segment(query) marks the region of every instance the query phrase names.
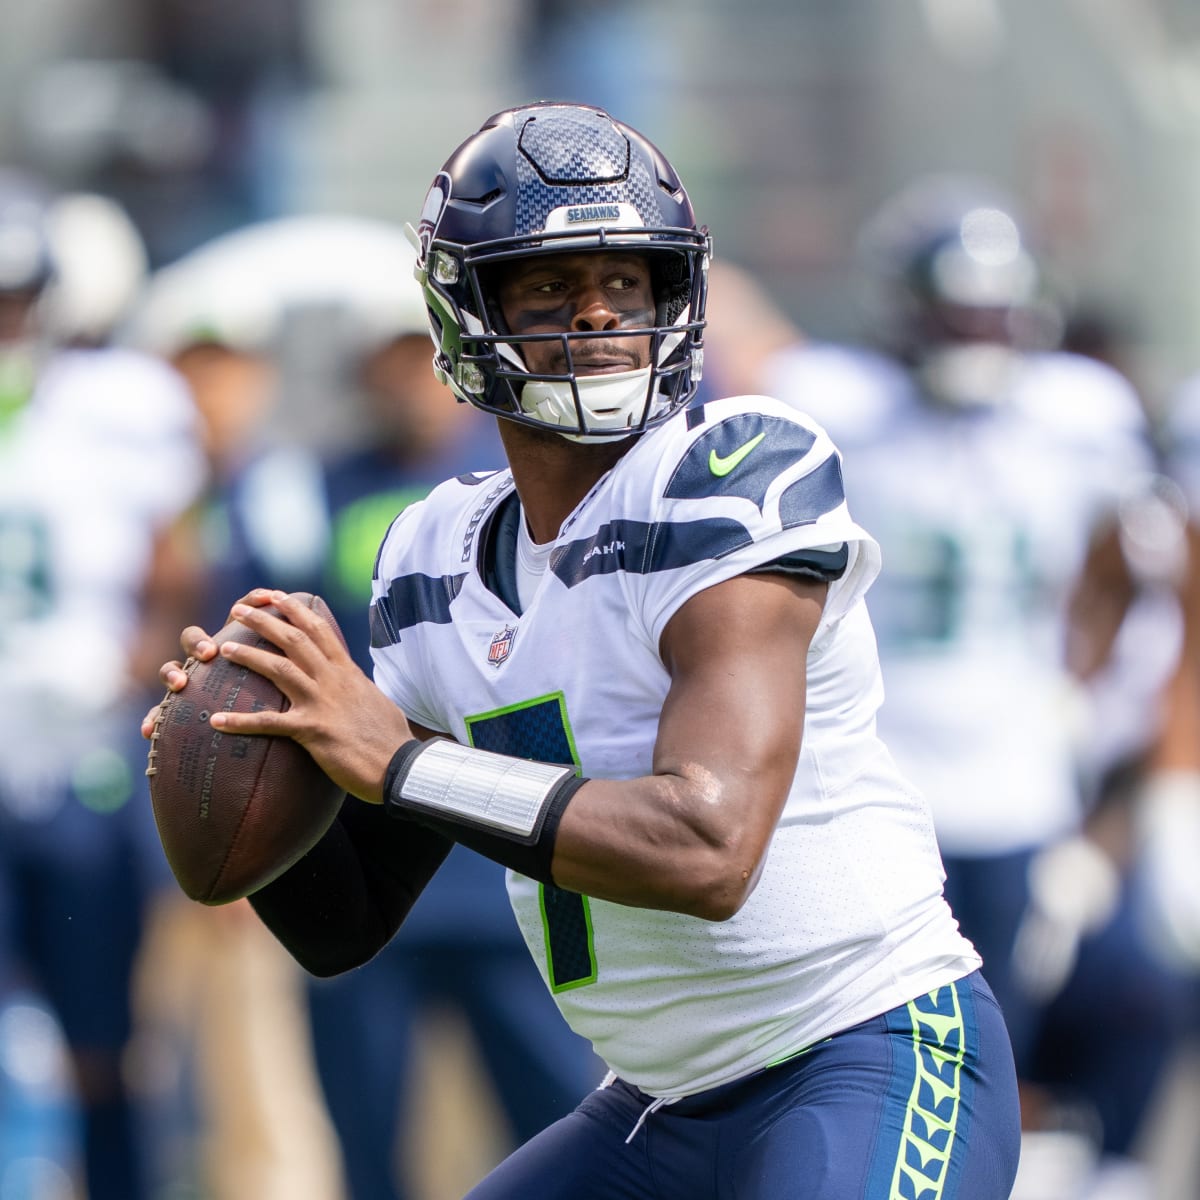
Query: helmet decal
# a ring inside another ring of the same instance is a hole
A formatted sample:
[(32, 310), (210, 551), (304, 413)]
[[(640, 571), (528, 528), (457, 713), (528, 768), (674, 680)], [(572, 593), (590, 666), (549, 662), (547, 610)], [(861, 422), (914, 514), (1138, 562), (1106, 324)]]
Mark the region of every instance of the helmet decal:
[(420, 245), (421, 258), (426, 258), (430, 246), (437, 233), (438, 226), (450, 196), (451, 188), (451, 178), (443, 172), (435, 178), (426, 195), (417, 229)]

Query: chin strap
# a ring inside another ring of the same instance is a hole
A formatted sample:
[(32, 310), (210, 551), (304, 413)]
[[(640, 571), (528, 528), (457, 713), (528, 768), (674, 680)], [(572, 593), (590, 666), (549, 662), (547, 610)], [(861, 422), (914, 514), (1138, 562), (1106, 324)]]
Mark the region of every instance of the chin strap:
[[(647, 368), (603, 375), (577, 377), (576, 381), (585, 430), (599, 434), (628, 430), (640, 423), (646, 407), (652, 372)], [(561, 426), (566, 437), (579, 441), (591, 440), (589, 433), (567, 432), (581, 428), (571, 383), (562, 381), (530, 380), (521, 387), (520, 402), (524, 411), (549, 425)]]

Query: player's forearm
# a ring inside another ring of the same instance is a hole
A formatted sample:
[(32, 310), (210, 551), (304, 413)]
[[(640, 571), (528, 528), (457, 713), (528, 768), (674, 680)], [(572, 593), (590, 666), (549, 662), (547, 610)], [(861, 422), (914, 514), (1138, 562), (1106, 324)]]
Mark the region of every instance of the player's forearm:
[(405, 823), (429, 827), (524, 875), (597, 898), (634, 906), (676, 911), (718, 921), (735, 914), (752, 889), (787, 790), (786, 772), (730, 772), (722, 777), (696, 763), (661, 771), (651, 776), (622, 781), (579, 779), (571, 769), (498, 755), (444, 741), (422, 745), (413, 741), (396, 753), (384, 784), (385, 810)]
[(390, 940), (449, 851), (451, 842), (433, 831), (415, 826), (401, 828), (378, 810), (351, 797), (329, 831), (308, 854), (277, 879), (249, 897), (252, 906), (273, 934), (308, 973), (323, 977), (339, 974), (369, 960)]
[(553, 875), (556, 885), (594, 897), (632, 906), (680, 912), (710, 920), (724, 920), (736, 913), (757, 883), (770, 832), (754, 821), (749, 806), (739, 803), (733, 785), (695, 767), (685, 775), (661, 774), (625, 781), (592, 780), (579, 791), (561, 818), (553, 861)]

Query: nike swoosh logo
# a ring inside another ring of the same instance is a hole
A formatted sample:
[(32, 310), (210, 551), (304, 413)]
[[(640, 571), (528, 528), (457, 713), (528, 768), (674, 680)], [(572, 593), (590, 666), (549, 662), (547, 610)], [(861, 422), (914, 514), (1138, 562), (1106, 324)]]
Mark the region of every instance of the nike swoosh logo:
[(757, 436), (744, 443), (728, 455), (723, 457), (718, 455), (715, 449), (711, 450), (708, 461), (709, 470), (714, 476), (721, 477), (728, 475), (755, 449), (765, 436), (765, 432), (760, 432)]

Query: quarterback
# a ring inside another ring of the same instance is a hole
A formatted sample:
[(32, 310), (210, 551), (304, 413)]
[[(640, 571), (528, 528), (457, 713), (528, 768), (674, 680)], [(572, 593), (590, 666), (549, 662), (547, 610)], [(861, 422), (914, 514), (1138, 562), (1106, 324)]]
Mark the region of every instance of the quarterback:
[[(279, 592), (252, 592), (231, 613), (281, 647), (283, 656), (226, 645), (220, 651), (275, 680), (292, 701), (285, 714), (214, 715), (217, 729), (296, 737), (351, 795), (330, 831), (308, 856), (251, 898), (259, 915), (307, 970), (324, 975), (355, 968), (386, 944), (455, 841), (505, 864), (515, 918), (564, 1016), (611, 1067), (605, 1084), (504, 1162), (470, 1193), (471, 1200), (663, 1198), (1004, 1200), (1015, 1176), (1020, 1127), (1011, 1052), (1000, 1012), (942, 895), (942, 872), (926, 803), (899, 775), (874, 730), (882, 683), (863, 596), (879, 568), (877, 545), (846, 508), (838, 451), (818, 426), (774, 400), (747, 396), (691, 406), (701, 367), (709, 241), (673, 168), (643, 136), (594, 107), (544, 102), (496, 114), (452, 155), (432, 184), (415, 235), (438, 372), (461, 399), (496, 415), (508, 466), (447, 481), (393, 522), (376, 559), (370, 612), (374, 681), (355, 668), (331, 632)], [(194, 626), (181, 637), (186, 652), (211, 657), (211, 639)], [(176, 662), (162, 668), (169, 688), (186, 685)], [(277, 602), (291, 625), (262, 610)]]

